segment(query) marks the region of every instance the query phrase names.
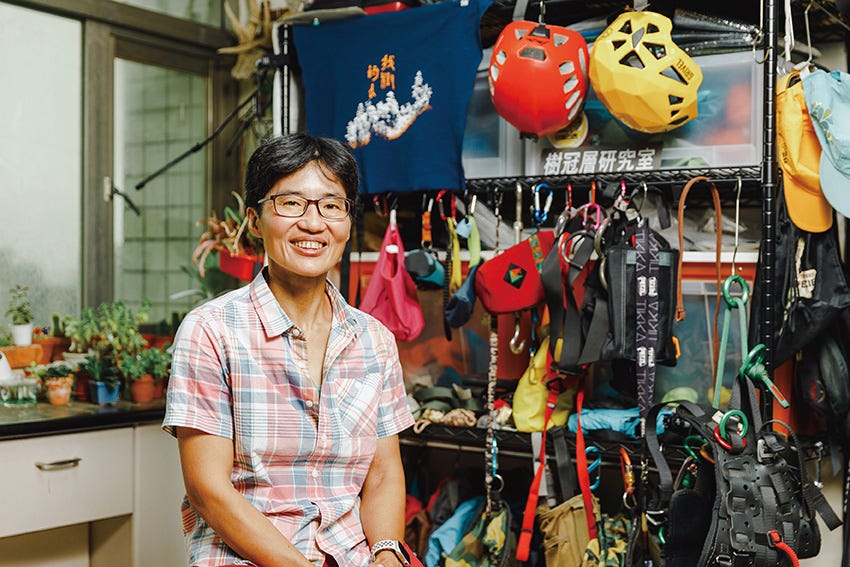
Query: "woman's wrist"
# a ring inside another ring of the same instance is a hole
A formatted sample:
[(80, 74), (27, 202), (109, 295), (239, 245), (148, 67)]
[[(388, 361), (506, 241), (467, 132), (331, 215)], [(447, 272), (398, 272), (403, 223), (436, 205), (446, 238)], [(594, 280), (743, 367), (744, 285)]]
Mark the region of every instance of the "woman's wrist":
[(389, 549), (385, 549), (377, 552), (375, 555), (375, 563), (379, 563), (385, 567), (401, 567), (403, 564), (393, 550)]

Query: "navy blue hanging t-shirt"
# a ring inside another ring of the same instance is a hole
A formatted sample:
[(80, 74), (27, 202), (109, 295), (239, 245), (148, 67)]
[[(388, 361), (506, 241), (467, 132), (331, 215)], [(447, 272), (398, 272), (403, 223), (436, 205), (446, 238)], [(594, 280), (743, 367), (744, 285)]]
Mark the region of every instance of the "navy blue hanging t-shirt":
[(331, 137), (346, 143), (356, 157), (361, 175), (360, 192), (372, 194), (394, 191), (463, 190), (462, 144), (468, 104), (482, 53), (479, 34), (480, 19), (492, 0), (470, 0), (466, 6), (455, 0), (399, 11), (325, 22), (315, 26), (293, 25), (293, 36), (305, 88), (306, 126), (311, 135)]

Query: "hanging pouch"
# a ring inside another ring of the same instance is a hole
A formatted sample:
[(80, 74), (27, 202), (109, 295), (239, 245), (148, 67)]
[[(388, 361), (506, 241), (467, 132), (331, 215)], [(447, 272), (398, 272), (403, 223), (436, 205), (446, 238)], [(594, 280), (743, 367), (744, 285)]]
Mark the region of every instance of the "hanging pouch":
[(654, 343), (655, 362), (673, 366), (676, 362), (676, 351), (672, 330), (675, 312), (674, 291), (677, 282), (679, 251), (670, 247), (667, 241), (655, 231), (649, 231), (657, 244), (655, 261), (658, 267), (657, 276), (653, 281), (644, 278), (639, 282), (637, 271), (638, 263), (647, 259), (641, 257), (640, 251), (631, 244), (634, 225), (629, 225), (619, 243), (610, 245), (606, 251), (603, 271), (608, 292), (607, 308), (609, 321), (608, 334), (602, 349), (602, 360), (626, 359), (635, 362), (637, 358), (636, 337), (638, 331), (636, 301), (638, 285), (647, 286), (649, 296), (657, 296), (658, 302), (657, 319), (655, 326), (657, 333)]
[(545, 298), (540, 272), (543, 261), (554, 244), (554, 231), (538, 231), (525, 240), (482, 264), (476, 275), (475, 290), (478, 297), (487, 311), (494, 314), (502, 314), (518, 312), (535, 306), (543, 302)]
[(428, 249), (418, 249), (409, 251), (406, 255), (404, 262), (405, 269), (410, 274), (418, 288), (425, 290), (436, 290), (442, 288), (444, 277), (444, 267), (440, 262), (435, 251)]
[(403, 265), (404, 251), (403, 244), (394, 217), (395, 211), (391, 211), (391, 219), (385, 234), (380, 253), (372, 275), (359, 308), (382, 322), (394, 335), (398, 340), (409, 341), (416, 339), (424, 328), (424, 317), (417, 297), (415, 284)]

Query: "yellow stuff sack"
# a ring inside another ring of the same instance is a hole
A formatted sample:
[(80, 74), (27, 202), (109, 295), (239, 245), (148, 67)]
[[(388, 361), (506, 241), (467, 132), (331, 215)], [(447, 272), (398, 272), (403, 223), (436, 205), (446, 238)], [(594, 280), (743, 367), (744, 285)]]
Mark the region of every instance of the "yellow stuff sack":
[[(517, 385), (512, 402), (512, 413), (515, 426), (518, 431), (525, 432), (543, 431), (545, 418), (546, 402), (548, 394), (546, 379), (546, 364), (549, 341), (547, 336), (542, 342), (537, 351), (531, 359), (528, 367), (524, 372)], [(556, 406), (549, 421), (547, 429), (556, 426), (563, 426), (566, 422), (569, 414), (572, 410), (578, 382), (573, 381), (559, 394)]]

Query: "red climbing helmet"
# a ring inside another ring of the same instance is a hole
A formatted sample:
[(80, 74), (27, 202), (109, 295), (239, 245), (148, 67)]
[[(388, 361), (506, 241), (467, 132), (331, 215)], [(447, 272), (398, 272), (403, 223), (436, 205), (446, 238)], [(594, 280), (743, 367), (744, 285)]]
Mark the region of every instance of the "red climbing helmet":
[(587, 70), (589, 57), (587, 43), (579, 33), (564, 27), (519, 20), (510, 23), (503, 29), (494, 46), (488, 73), (490, 92), (496, 111), (522, 133), (543, 136), (552, 134), (566, 127), (578, 116), (586, 97), (588, 85)]

